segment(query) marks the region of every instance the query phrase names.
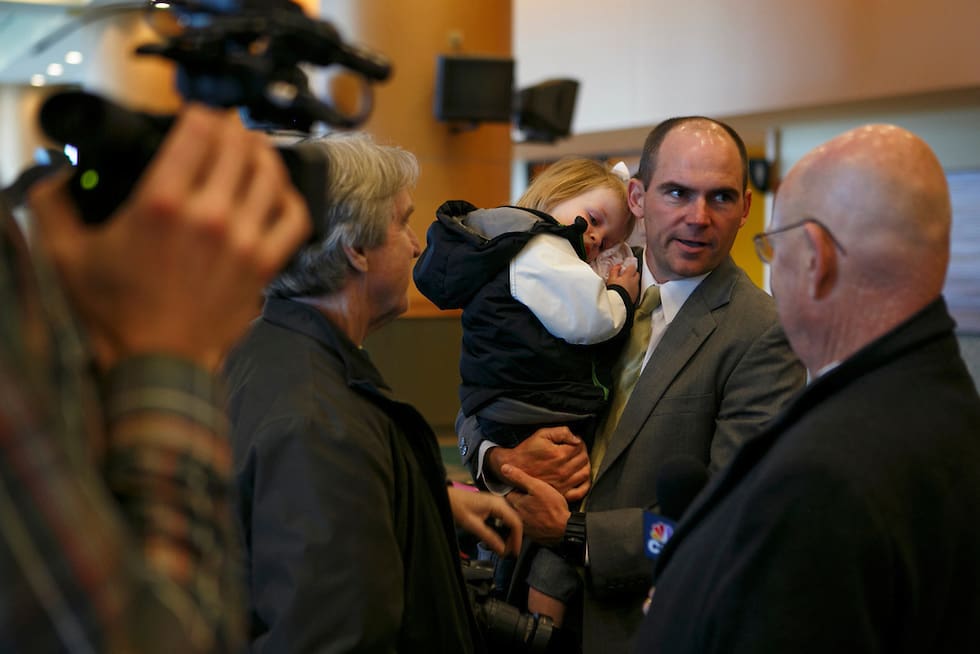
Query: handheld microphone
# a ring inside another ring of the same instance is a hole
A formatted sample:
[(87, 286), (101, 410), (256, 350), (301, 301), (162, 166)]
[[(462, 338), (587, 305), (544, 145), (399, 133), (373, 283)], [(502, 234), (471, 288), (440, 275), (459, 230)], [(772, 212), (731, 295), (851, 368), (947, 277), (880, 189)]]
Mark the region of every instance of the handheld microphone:
[(666, 462), (660, 470), (656, 483), (657, 495), (661, 514), (644, 511), (644, 552), (647, 558), (656, 560), (673, 533), (677, 523), (685, 511), (708, 481), (708, 470), (702, 462), (691, 456), (680, 456)]
[(663, 515), (673, 520), (678, 521), (691, 503), (708, 482), (708, 471), (705, 465), (699, 460), (691, 456), (679, 456), (666, 462), (659, 472), (656, 484), (658, 502)]

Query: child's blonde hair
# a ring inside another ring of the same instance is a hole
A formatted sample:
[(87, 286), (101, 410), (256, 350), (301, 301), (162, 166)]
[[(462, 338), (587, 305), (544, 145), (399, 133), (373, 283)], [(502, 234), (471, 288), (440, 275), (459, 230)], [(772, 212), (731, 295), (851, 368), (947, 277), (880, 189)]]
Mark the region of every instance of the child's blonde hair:
[(565, 157), (550, 165), (535, 177), (516, 205), (549, 213), (551, 209), (564, 201), (581, 195), (597, 188), (608, 188), (614, 190), (620, 198), (626, 215), (626, 239), (631, 234), (635, 225), (635, 218), (628, 206), (626, 185), (615, 172), (595, 160), (578, 157)]

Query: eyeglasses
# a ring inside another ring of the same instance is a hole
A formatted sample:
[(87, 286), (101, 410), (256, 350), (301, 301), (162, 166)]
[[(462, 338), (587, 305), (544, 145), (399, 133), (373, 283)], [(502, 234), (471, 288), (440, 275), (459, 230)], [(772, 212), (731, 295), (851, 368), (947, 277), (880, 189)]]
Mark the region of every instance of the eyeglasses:
[(833, 234), (829, 228), (820, 221), (814, 218), (806, 218), (798, 222), (769, 231), (756, 234), (753, 238), (755, 248), (757, 256), (766, 264), (771, 263), (774, 255), (774, 251), (771, 238), (773, 235), (788, 231), (809, 223), (819, 226), (830, 238), (843, 255), (847, 255), (846, 250)]

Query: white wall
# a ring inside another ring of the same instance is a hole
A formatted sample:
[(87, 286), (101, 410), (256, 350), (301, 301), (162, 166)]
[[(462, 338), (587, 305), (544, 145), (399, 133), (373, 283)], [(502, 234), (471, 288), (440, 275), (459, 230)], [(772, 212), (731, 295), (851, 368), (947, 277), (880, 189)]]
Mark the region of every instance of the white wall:
[(953, 213), (951, 256), (944, 293), (952, 313), (957, 320), (968, 361), (980, 385), (980, 294), (980, 190), (977, 183), (980, 178), (980, 107), (948, 108), (941, 111), (855, 113), (843, 118), (787, 122), (779, 128), (779, 157), (782, 170), (786, 171), (808, 151), (843, 132), (868, 122), (885, 122), (899, 125), (917, 134), (929, 144), (950, 176)]
[(513, 0), (514, 42), (518, 85), (524, 86), (552, 77), (576, 77), (581, 82), (573, 129), (575, 134), (650, 125), (670, 116), (697, 113), (723, 117), (976, 86), (980, 85), (980, 0), (674, 0)]
[(980, 106), (966, 107), (946, 108), (940, 111), (923, 111), (911, 112), (885, 111), (867, 112), (855, 111), (844, 118), (802, 121), (788, 121), (781, 125), (779, 155), (782, 170), (785, 171), (808, 151), (820, 144), (848, 130), (869, 122), (890, 123), (906, 128), (923, 138), (934, 151), (946, 170), (980, 169)]

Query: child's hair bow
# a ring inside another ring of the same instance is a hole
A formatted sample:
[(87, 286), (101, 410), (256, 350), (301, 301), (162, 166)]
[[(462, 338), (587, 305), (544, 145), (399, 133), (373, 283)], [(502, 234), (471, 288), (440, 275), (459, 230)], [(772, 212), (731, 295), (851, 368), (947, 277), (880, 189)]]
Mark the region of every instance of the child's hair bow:
[(620, 161), (611, 168), (611, 172), (621, 179), (624, 183), (629, 181), (631, 176), (628, 167), (624, 161)]

